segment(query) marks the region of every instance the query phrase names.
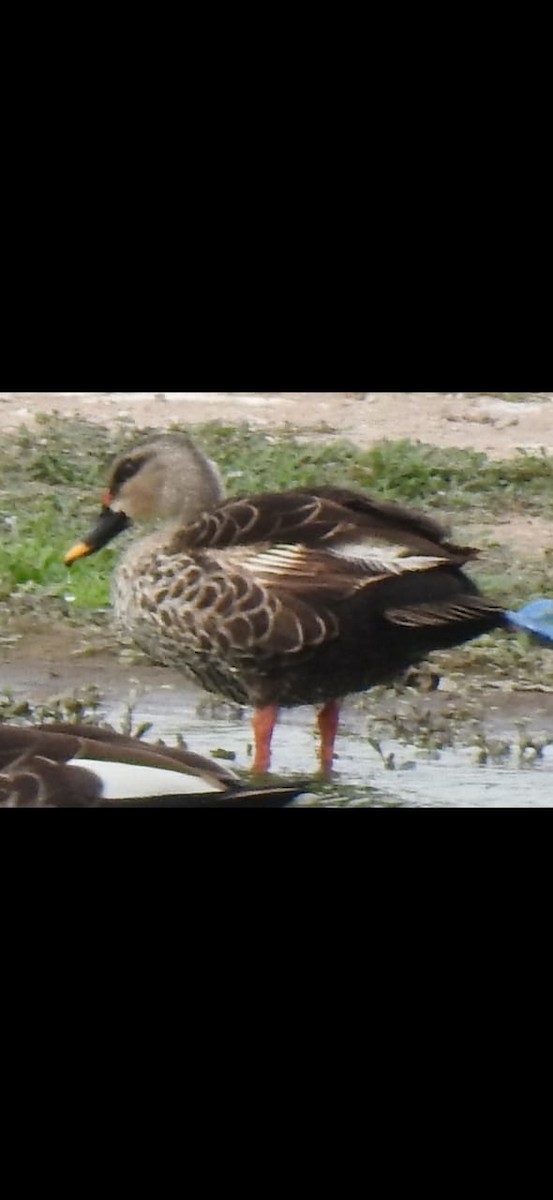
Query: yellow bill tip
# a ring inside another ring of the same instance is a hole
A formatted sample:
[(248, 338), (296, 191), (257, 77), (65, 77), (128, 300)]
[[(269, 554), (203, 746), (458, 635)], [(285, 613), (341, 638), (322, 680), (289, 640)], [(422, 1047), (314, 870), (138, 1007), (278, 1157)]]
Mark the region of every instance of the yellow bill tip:
[(77, 560), (90, 555), (93, 551), (93, 548), (87, 543), (82, 542), (75, 545), (67, 554), (64, 559), (65, 566), (70, 566)]

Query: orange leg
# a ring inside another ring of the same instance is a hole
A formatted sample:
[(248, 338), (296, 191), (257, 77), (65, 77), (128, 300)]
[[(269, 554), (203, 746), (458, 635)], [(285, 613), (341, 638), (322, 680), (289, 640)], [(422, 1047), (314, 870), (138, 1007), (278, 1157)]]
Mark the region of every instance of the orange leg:
[(263, 774), (269, 771), (271, 763), (271, 743), (274, 729), (277, 722), (279, 710), (278, 706), (268, 706), (263, 708), (257, 708), (254, 713), (253, 720), (253, 726), (255, 745), (255, 758), (252, 770), (254, 774)]
[(331, 774), (333, 765), (335, 742), (338, 730), (340, 713), (340, 703), (336, 701), (328, 701), (318, 714), (318, 722), (321, 738), (320, 756), (321, 770), (324, 775)]

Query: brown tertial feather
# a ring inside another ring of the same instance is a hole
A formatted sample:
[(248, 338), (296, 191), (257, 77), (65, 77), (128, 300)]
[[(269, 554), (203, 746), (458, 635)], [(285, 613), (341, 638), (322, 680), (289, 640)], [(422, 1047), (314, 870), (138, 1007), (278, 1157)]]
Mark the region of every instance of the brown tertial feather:
[(297, 542), (309, 547), (353, 540), (361, 535), (390, 544), (401, 543), (406, 549), (422, 554), (438, 554), (460, 563), (477, 556), (477, 551), (448, 543), (446, 530), (425, 514), (393, 504), (372, 500), (353, 491), (328, 487), (310, 491), (299, 489), (281, 493), (267, 493), (226, 501), (177, 532), (167, 549), (170, 554), (183, 550), (212, 549), (256, 544)]

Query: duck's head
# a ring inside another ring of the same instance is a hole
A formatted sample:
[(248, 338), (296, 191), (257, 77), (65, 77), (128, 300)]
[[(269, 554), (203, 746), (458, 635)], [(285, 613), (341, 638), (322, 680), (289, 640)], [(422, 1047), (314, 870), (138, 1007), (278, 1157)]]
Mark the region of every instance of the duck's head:
[(224, 495), (222, 481), (217, 469), (185, 434), (171, 434), (146, 442), (119, 456), (113, 466), (107, 489), (103, 497), (101, 514), (95, 525), (85, 538), (71, 549), (65, 557), (65, 562), (69, 567), (78, 559), (95, 553), (135, 522), (154, 519), (177, 520), (184, 525), (220, 501)]

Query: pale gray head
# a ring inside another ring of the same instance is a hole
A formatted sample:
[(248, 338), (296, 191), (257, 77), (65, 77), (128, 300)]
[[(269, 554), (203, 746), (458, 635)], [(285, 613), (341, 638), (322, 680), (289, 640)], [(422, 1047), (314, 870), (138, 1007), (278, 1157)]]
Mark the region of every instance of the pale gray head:
[(180, 520), (184, 524), (195, 519), (200, 513), (218, 504), (224, 497), (223, 481), (216, 465), (210, 461), (186, 434), (173, 433), (148, 441), (121, 455), (114, 464), (105, 502), (113, 512), (124, 512), (131, 522), (156, 518)]

